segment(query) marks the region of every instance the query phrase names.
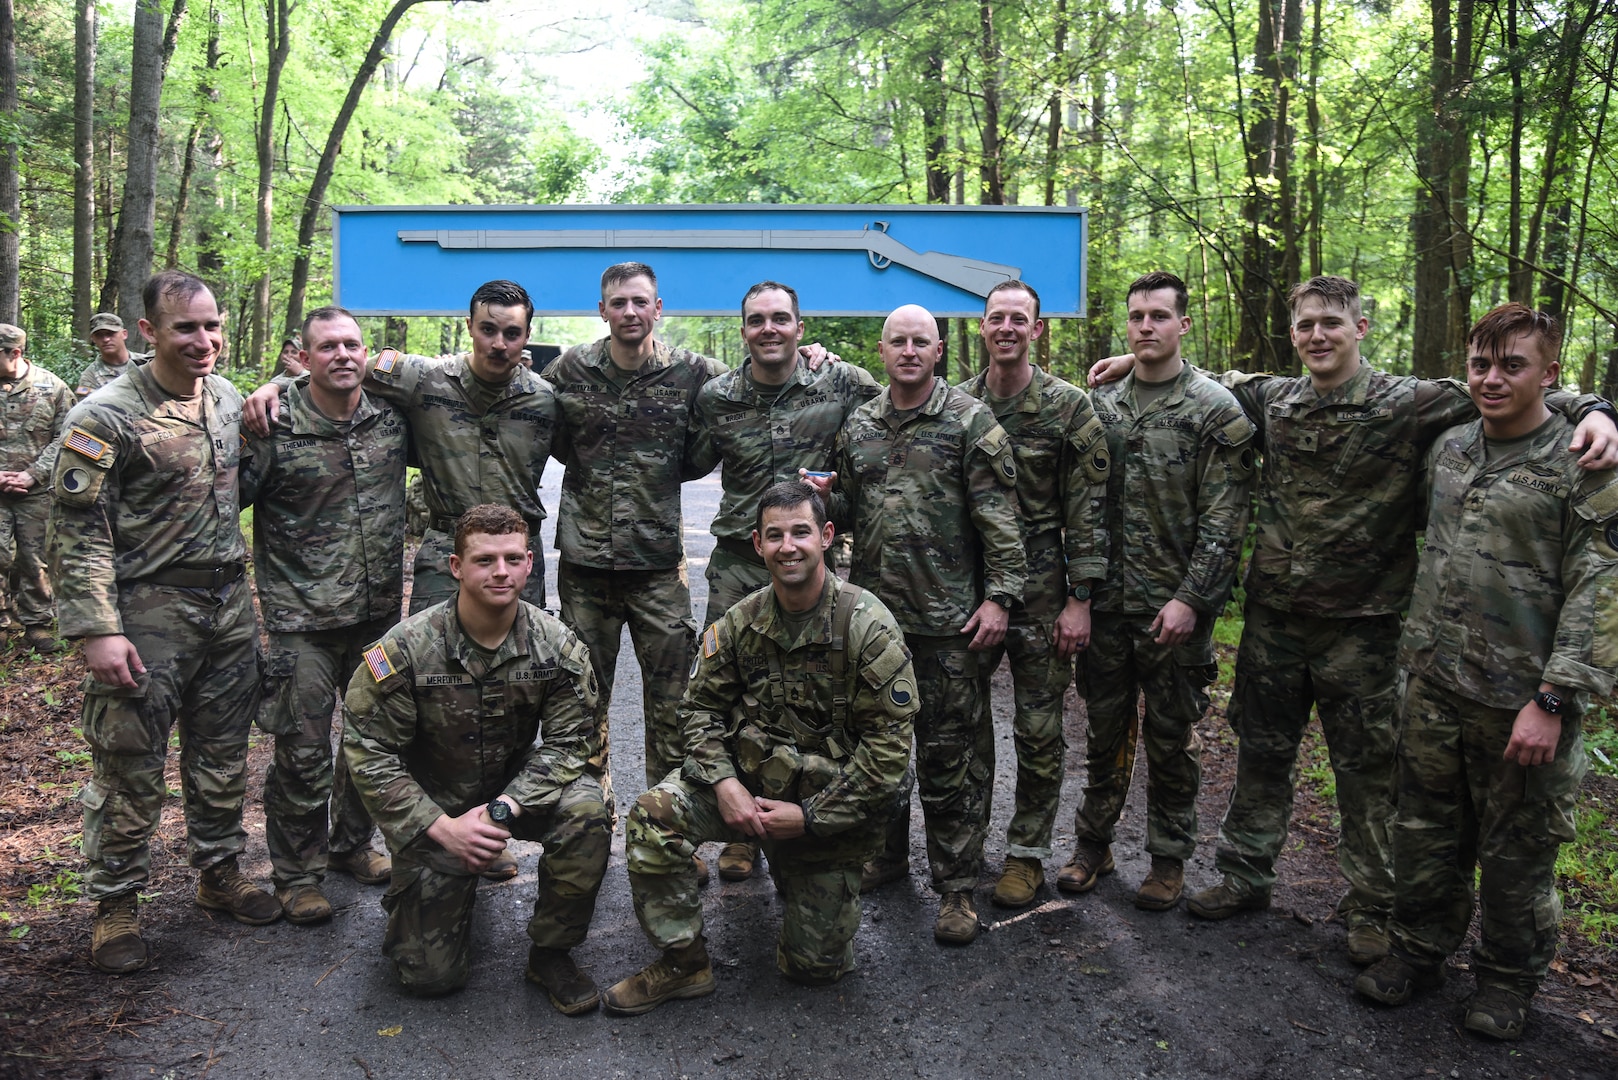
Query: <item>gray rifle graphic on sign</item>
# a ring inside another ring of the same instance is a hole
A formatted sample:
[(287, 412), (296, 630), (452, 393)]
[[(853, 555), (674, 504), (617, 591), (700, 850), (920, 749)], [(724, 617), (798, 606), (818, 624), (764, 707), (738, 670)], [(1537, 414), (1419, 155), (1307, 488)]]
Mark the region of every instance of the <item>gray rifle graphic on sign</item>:
[(889, 236), (887, 221), (877, 221), (862, 230), (636, 230), (614, 229), (554, 230), (399, 230), (398, 239), (406, 243), (435, 243), (442, 249), (544, 249), (548, 248), (627, 249), (667, 248), (680, 249), (854, 250), (865, 252), (871, 265), (879, 271), (895, 263), (984, 298), (999, 282), (1020, 278), (1020, 268), (935, 251), (917, 252)]

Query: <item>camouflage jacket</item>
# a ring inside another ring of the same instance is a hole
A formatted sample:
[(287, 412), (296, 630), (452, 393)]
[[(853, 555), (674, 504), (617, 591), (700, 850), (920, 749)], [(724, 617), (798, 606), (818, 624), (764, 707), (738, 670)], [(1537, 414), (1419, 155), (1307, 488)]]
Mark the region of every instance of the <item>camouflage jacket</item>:
[(680, 487), (684, 469), (684, 453), (696, 399), (706, 382), (727, 370), (718, 361), (655, 341), (654, 355), (634, 374), (615, 371), (605, 338), (569, 349), (546, 369), (545, 376), (554, 387), (562, 421), (554, 454), (566, 465), (561, 493), (556, 541), (562, 560), (589, 567), (634, 570), (669, 569), (679, 565), (684, 555)]
[(0, 471), (26, 471), (34, 478), (34, 486), (23, 496), (10, 495), (5, 498), (27, 498), (44, 492), (52, 472), (66, 417), (74, 405), (73, 395), (57, 376), (35, 363), (29, 363), (27, 371), (6, 390), (0, 390)]
[(711, 526), (714, 536), (747, 542), (753, 530), (759, 498), (773, 483), (797, 479), (799, 468), (823, 472), (832, 469), (835, 437), (854, 408), (879, 395), (881, 388), (867, 371), (851, 363), (830, 363), (813, 373), (801, 359), (783, 388), (760, 388), (751, 379), (752, 361), (707, 383), (698, 395), (686, 457), (686, 480), (706, 476), (718, 462), (723, 464), (721, 504)]
[[(1029, 551), (1059, 538), (1065, 555), (1068, 587), (1100, 581), (1106, 575), (1108, 549), (1105, 514), (1106, 481), (1111, 468), (1102, 425), (1095, 415), (1088, 395), (1081, 389), (1034, 366), (1029, 386), (1010, 403), (988, 402), (987, 371), (960, 385), (960, 390), (990, 405), (1013, 445), (1017, 470), (1017, 491), (1025, 543)], [(1055, 616), (1067, 598), (1024, 596), (1025, 608), (1042, 616)]]
[(109, 365), (98, 358), (83, 369), (78, 376), (74, 393), (78, 399), (82, 399), (97, 389), (117, 379), (137, 365), (147, 363), (149, 355), (132, 353), (123, 365)]
[[(1181, 600), (1203, 616), (1218, 616), (1230, 594), (1245, 535), (1254, 469), (1253, 427), (1230, 392), (1187, 365), (1167, 392), (1143, 409), (1137, 403), (1134, 374), (1097, 390), (1091, 401), (1104, 426), (1111, 459), (1106, 508), (1110, 546), (1107, 576), (1094, 597), (1094, 610), (1125, 614), (1154, 614), (1172, 599)], [(1199, 631), (1211, 629), (1212, 619), (1199, 619)]]
[[(842, 683), (833, 675), (837, 598), (850, 588), (828, 571), (823, 597), (807, 623), (795, 630), (785, 622), (770, 586), (749, 595), (704, 632), (700, 657), (678, 712), (688, 740), (684, 776), (707, 786), (735, 776), (754, 793), (802, 803), (807, 837), (791, 843), (795, 849), (820, 848), (824, 854), (856, 854), (876, 847), (909, 762), (913, 719), (919, 707), (910, 656), (891, 614), (874, 594), (861, 590), (842, 643)], [(795, 786), (777, 792), (766, 777), (791, 785), (777, 767), (783, 760), (802, 767)]]
[(1452, 687), (1466, 698), (1494, 708), (1516, 710), (1527, 704), (1543, 681), (1571, 691), (1611, 694), (1618, 661), (1618, 478), (1612, 471), (1584, 472), (1566, 450), (1573, 424), (1555, 415), (1530, 436), (1494, 445), (1495, 461), (1487, 460), (1481, 420), (1443, 433), (1426, 457), (1430, 490), (1425, 537), (1410, 611), (1400, 642), (1400, 665), (1429, 680)]
[(897, 418), (887, 390), (852, 413), (837, 439), (837, 489), (833, 497), (833, 515), (853, 525), (853, 582), (878, 593), (906, 634), (945, 636), (957, 634), (986, 596), (1002, 595), (1020, 603), (1025, 585), (1026, 559), (1020, 531), (1016, 494), (1017, 472), (1011, 442), (986, 406), (937, 378), (930, 398), (908, 421)]
[[(1263, 468), (1258, 483), (1255, 548), (1243, 583), (1250, 599), (1278, 610), (1323, 617), (1353, 617), (1401, 612), (1407, 606), (1416, 566), (1415, 537), (1422, 511), (1419, 494), (1422, 458), (1440, 432), (1478, 416), (1464, 383), (1448, 379), (1434, 381), (1391, 375), (1364, 365), (1346, 383), (1321, 396), (1307, 378), (1228, 373), (1215, 377), (1230, 388), (1263, 435)], [(1570, 414), (1600, 400), (1556, 392), (1548, 400)]]
[(424, 494), (435, 528), (452, 532), (447, 523), (475, 505), (489, 503), (507, 506), (522, 514), (536, 534), (545, 514), (538, 492), (556, 432), (558, 409), (549, 385), (520, 365), (486, 414), (474, 413), (467, 387), (472, 378), (466, 353), (445, 361), (384, 349), (372, 359), (365, 389), (398, 409), (407, 421), (416, 458), (422, 471)]
[(301, 632), (333, 629), (382, 618), (397, 618), (402, 600), (405, 474), (409, 432), (395, 409), (365, 394), (349, 423), (338, 423), (324, 416), (310, 403), (307, 384), (282, 393), (282, 407), (268, 437), (248, 436), (240, 468), (241, 502), (254, 505), (254, 571), (265, 624), (273, 632)]
[(401, 621), (365, 653), (365, 661), (354, 673), (344, 699), (343, 749), (355, 786), (394, 852), (415, 843), (442, 813), (455, 817), (503, 792), (527, 812), (585, 773), (585, 763), (598, 747), (595, 720), (598, 691), (584, 644), (560, 621), (524, 601), (505, 640), (487, 660), (463, 632), (453, 598)]
[(53, 501), (48, 546), (61, 632), (65, 638), (122, 633), (118, 605), (119, 585), (165, 570), (229, 567), (244, 563), (246, 549), (239, 527), (238, 462), (243, 440), (240, 429), (242, 399), (234, 387), (220, 375), (206, 376), (199, 397), (185, 402), (166, 393), (146, 367), (138, 367), (70, 410), (51, 483)]

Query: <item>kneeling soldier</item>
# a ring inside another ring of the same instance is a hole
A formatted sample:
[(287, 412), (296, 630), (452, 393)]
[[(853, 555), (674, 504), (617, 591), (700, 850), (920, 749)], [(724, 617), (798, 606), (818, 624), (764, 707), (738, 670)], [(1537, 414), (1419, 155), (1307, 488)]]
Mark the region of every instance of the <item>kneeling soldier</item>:
[(702, 996), (714, 990), (692, 855), (701, 842), (759, 839), (786, 909), (776, 955), (786, 977), (810, 985), (833, 983), (853, 968), (861, 866), (876, 853), (909, 759), (917, 686), (900, 629), (876, 595), (842, 582), (826, 571), (824, 559), (834, 533), (820, 498), (802, 481), (788, 481), (771, 487), (760, 500), (753, 542), (771, 574), (771, 586), (747, 596), (705, 631), (696, 668), (678, 712), (688, 747), (683, 767), (639, 798), (627, 822), (627, 858), (636, 914), (646, 933), (664, 957), (605, 992), (609, 1012), (641, 1014), (670, 999)]
[(588, 932), (609, 851), (609, 821), (599, 784), (585, 769), (597, 747), (594, 717), (598, 694), (586, 647), (560, 621), (519, 598), (532, 567), (527, 522), (509, 507), (475, 506), (458, 520), (449, 568), (460, 586), (456, 597), (407, 618), (368, 650), (345, 695), (344, 753), (355, 785), (386, 838), (393, 860), (391, 885), (382, 902), (390, 916), (383, 946), (406, 990), (426, 997), (460, 989), (469, 978), (471, 919), (479, 875), (504, 852), (510, 836), (543, 842), (526, 977), (544, 987), (557, 1009), (570, 1016), (596, 1008), (597, 988), (568, 955)]

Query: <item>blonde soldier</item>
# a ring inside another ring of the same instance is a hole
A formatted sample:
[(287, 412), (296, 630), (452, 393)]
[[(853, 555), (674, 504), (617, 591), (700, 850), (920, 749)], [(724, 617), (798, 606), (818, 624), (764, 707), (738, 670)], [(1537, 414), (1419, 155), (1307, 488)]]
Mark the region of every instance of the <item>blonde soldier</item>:
[(75, 406), (69, 416), (53, 476), (49, 548), (63, 635), (82, 640), (87, 670), (81, 728), (91, 749), (93, 774), (80, 796), (84, 809), (85, 896), (98, 902), (91, 947), (92, 962), (103, 971), (120, 974), (146, 965), (149, 950), (139, 931), (136, 898), (150, 876), (150, 842), (167, 790), (163, 774), (171, 728), (179, 724), (180, 767), (190, 863), (201, 871), (196, 901), (251, 925), (270, 923), (282, 915), (275, 897), (253, 887), (237, 869), (246, 838), (242, 817), (248, 737), (259, 692), (258, 630), (247, 583), (237, 490), (241, 398), (229, 382), (213, 373), (222, 345), (221, 321), (214, 296), (202, 280), (178, 270), (155, 274), (144, 286), (142, 332), (154, 345), (154, 358)]

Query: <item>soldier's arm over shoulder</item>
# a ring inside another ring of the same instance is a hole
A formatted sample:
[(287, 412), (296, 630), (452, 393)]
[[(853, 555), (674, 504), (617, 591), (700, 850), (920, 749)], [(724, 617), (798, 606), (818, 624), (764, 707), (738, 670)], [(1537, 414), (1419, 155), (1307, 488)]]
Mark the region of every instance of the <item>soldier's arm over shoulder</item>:
[(1542, 679), (1556, 686), (1588, 691), (1600, 695), (1611, 695), (1618, 670), (1618, 473), (1611, 471), (1580, 473), (1577, 479), (1561, 571), (1565, 598), (1558, 622), (1555, 647)]
[(365, 649), (361, 664), (351, 678), (344, 699), (343, 752), (354, 784), (370, 814), (388, 838), (391, 847), (400, 848), (417, 839), (443, 812), (407, 770), (405, 759), (414, 745), (418, 729), (418, 711), (413, 692), (412, 671), (396, 637), (391, 635)]

